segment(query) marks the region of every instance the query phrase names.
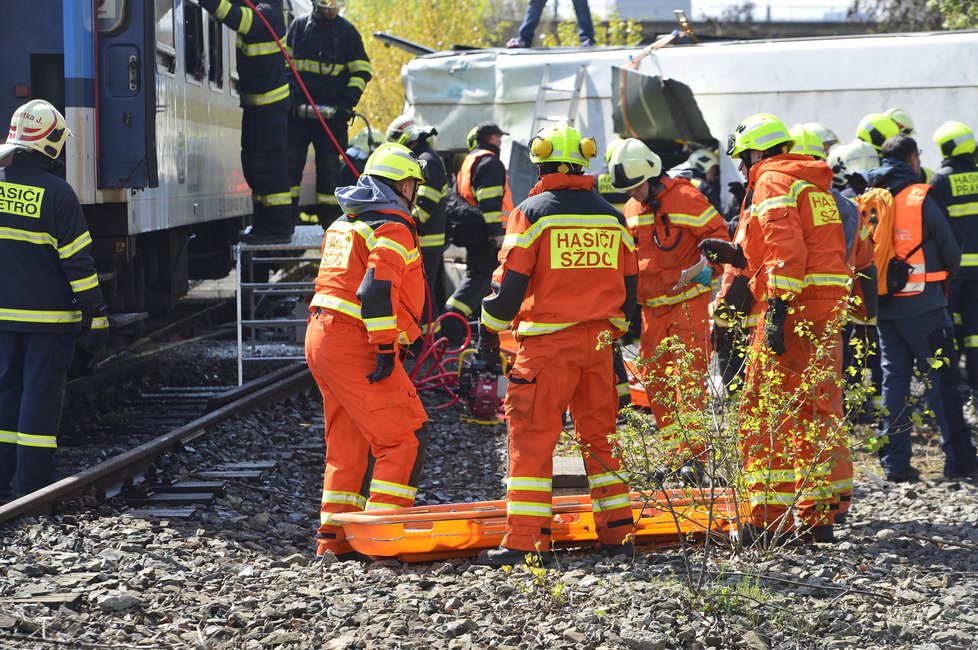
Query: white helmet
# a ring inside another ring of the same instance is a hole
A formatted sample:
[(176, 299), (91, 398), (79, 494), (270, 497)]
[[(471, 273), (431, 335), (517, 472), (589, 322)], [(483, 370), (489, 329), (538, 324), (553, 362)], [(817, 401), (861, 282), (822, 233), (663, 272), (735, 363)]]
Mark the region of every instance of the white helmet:
[(413, 126), (402, 134), (398, 141), (399, 143), (407, 146), (421, 139), (428, 139), (431, 143), (431, 139), (438, 134), (436, 127), (424, 126)]
[(699, 172), (705, 174), (713, 167), (719, 165), (719, 157), (715, 151), (709, 149), (701, 148), (693, 151), (688, 158), (686, 162), (686, 167)]
[(900, 132), (905, 135), (912, 136), (914, 133), (914, 125), (913, 121), (907, 112), (901, 108), (896, 107), (885, 110), (884, 114), (888, 116), (895, 121), (900, 128)]
[(867, 176), (869, 171), (880, 166), (879, 154), (871, 144), (857, 138), (850, 143), (838, 146), (831, 151), (827, 161), (833, 172), (833, 184), (839, 187), (844, 187), (848, 182), (849, 175), (858, 174), (868, 180)]
[(391, 121), (386, 131), (386, 142), (399, 142), (401, 138), (415, 126), (416, 122), (414, 117), (406, 114), (402, 114)]
[(338, 10), (342, 9), (346, 1), (347, 0), (311, 0), (315, 9), (333, 9)]
[(0, 161), (17, 149), (29, 149), (37, 151), (53, 159), (60, 155), (67, 137), (72, 135), (66, 124), (64, 116), (51, 104), (45, 100), (35, 99), (17, 108), (12, 115), (6, 144), (0, 146)]
[(809, 122), (802, 125), (802, 126), (816, 135), (822, 143), (824, 148), (827, 150), (839, 142), (838, 136), (829, 127), (822, 123), (818, 122)]
[(616, 190), (625, 191), (632, 189), (651, 179), (659, 177), (663, 171), (661, 159), (652, 150), (639, 140), (633, 138), (629, 138), (616, 148), (609, 162), (609, 169), (613, 186)]

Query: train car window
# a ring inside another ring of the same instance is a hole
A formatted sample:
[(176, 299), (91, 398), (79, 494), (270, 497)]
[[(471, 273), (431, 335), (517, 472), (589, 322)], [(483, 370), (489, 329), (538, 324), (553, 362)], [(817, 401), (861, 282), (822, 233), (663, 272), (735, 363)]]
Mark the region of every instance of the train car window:
[(202, 9), (198, 6), (184, 2), (183, 6), (184, 10), (184, 39), (185, 71), (189, 79), (199, 81), (203, 80), (206, 70), (206, 63), (204, 53), (204, 35)]
[(172, 74), (176, 71), (176, 49), (174, 23), (174, 0), (155, 0), (156, 40), (156, 58), (158, 70)]
[(224, 37), (226, 33), (221, 23), (211, 16), (208, 21), (208, 77), (212, 89), (221, 90), (224, 84)]
[(103, 35), (114, 32), (122, 28), (126, 22), (128, 1), (126, 0), (98, 0), (96, 5), (97, 27), (99, 33)]

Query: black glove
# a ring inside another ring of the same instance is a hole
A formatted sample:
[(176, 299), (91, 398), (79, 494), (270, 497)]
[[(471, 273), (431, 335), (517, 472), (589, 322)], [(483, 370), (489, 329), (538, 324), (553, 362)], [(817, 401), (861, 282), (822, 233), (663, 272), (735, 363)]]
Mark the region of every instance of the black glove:
[(392, 344), (378, 346), (378, 352), (376, 355), (376, 367), (375, 371), (367, 376), (369, 383), (375, 383), (389, 377), (392, 373), (395, 367), (396, 355)]
[(484, 325), (480, 323), (479, 328), (479, 337), (476, 349), (478, 358), (490, 362), (498, 361), (500, 350), (500, 342), (498, 333), (489, 331)]
[(110, 332), (107, 317), (107, 313), (108, 309), (106, 305), (101, 305), (92, 313), (84, 314), (82, 322), (83, 331), (87, 330), (84, 340), (82, 342), (82, 348), (93, 357), (102, 352), (108, 342)]
[(711, 264), (729, 264), (737, 268), (745, 268), (747, 264), (746, 258), (744, 254), (741, 246), (722, 239), (709, 238), (701, 241), (698, 246)]
[(772, 351), (777, 355), (783, 355), (786, 351), (784, 339), (784, 331), (787, 315), (788, 303), (780, 298), (769, 298), (767, 311), (764, 325), (765, 341)]
[(742, 205), (745, 197), (746, 197), (746, 187), (745, 183), (739, 181), (736, 181), (728, 183), (728, 189), (738, 206)]
[(354, 112), (354, 108), (346, 106), (338, 105), (335, 109), (334, 119), (338, 121), (345, 122), (349, 122), (353, 118)]

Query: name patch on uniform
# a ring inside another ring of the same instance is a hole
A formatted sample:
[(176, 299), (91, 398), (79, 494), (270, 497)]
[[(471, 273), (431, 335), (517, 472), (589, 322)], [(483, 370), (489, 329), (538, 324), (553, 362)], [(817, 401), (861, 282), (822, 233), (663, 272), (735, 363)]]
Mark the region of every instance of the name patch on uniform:
[(959, 174), (952, 174), (949, 178), (951, 185), (952, 196), (960, 196), (965, 195), (978, 194), (978, 172), (968, 172)]
[(809, 195), (809, 201), (813, 219), (814, 225), (819, 226), (831, 224), (841, 224), (841, 218), (837, 205), (833, 196), (829, 194), (820, 192), (811, 192)]
[(32, 218), (40, 218), (42, 201), (45, 190), (41, 188), (4, 182), (0, 182), (0, 212)]
[(550, 233), (551, 268), (556, 269), (585, 268), (617, 268), (621, 239), (621, 231), (595, 228), (551, 228)]
[(350, 231), (344, 232), (329, 230), (325, 235), (320, 268), (330, 268), (347, 269), (352, 248), (354, 233)]

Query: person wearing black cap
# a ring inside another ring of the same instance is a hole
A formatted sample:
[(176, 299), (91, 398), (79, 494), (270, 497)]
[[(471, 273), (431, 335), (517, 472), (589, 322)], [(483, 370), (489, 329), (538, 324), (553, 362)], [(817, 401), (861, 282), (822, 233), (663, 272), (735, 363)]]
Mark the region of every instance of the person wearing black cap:
[[(457, 243), (465, 241), (466, 257), (466, 274), (453, 295), (446, 301), (445, 310), (457, 313), (469, 321), (477, 320), (480, 314), (482, 300), (489, 292), (492, 273), (497, 264), (496, 256), (502, 245), (505, 228), (505, 219), (513, 207), (505, 166), (499, 158), (502, 135), (509, 135), (493, 122), (482, 122), (475, 129), (475, 146), (464, 160), (456, 180), (456, 191), (461, 198), (481, 212), (484, 222), (476, 232), (467, 232), (461, 237), (455, 232), (452, 239)], [(461, 343), (464, 336), (460, 325), (453, 319), (446, 319), (442, 325), (446, 336), (454, 343)]]

